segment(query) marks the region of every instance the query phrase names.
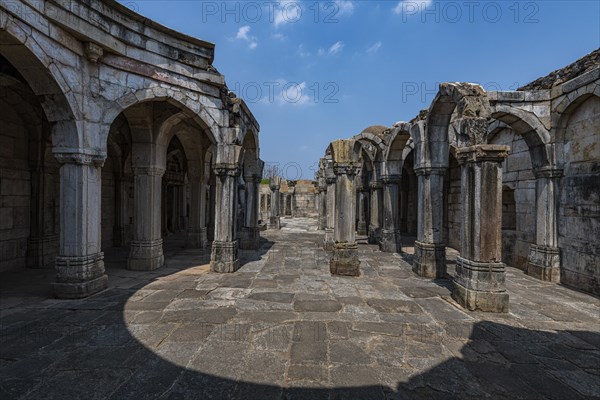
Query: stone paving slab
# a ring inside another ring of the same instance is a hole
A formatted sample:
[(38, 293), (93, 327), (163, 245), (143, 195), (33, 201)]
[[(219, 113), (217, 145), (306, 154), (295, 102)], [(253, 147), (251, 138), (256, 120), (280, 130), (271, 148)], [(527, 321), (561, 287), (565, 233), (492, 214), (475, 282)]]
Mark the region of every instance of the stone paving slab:
[[(167, 268), (149, 273), (122, 270), (123, 263), (107, 263), (110, 289), (84, 300), (52, 300), (50, 271), (24, 270), (0, 274), (0, 399), (9, 399), (312, 399), (443, 399), (462, 398), (557, 399), (600, 398), (600, 299), (562, 286), (541, 282), (508, 267), (507, 283), (512, 310), (506, 315), (464, 311), (450, 299), (450, 279), (433, 281), (416, 277), (410, 269), (410, 254), (386, 254), (360, 240), (361, 277), (334, 277), (329, 274), (328, 255), (321, 248), (323, 237), (312, 219), (284, 219), (281, 231), (264, 231), (261, 251), (240, 254), (246, 264), (236, 274), (215, 274), (208, 271), (209, 252), (183, 249), (180, 242), (165, 242)], [(452, 275), (454, 251), (449, 250), (449, 270)]]

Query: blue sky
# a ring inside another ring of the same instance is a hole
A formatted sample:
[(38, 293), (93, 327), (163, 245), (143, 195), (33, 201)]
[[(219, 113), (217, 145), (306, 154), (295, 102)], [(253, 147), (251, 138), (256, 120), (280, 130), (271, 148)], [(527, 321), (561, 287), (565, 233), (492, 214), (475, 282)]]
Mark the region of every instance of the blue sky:
[(347, 1), (194, 1), (124, 0), (124, 4), (144, 15), (174, 29), (216, 44), (215, 67), (226, 76), (228, 86), (246, 101), (261, 125), (260, 139), (261, 157), (266, 163), (278, 163), (288, 179), (312, 178), (316, 164), (331, 141), (357, 134), (370, 125), (391, 125), (398, 121), (411, 119), (422, 109), (427, 108), (435, 95), (437, 83), (447, 81), (465, 81), (479, 83), (489, 90), (512, 90), (565, 65), (600, 47), (600, 1)]

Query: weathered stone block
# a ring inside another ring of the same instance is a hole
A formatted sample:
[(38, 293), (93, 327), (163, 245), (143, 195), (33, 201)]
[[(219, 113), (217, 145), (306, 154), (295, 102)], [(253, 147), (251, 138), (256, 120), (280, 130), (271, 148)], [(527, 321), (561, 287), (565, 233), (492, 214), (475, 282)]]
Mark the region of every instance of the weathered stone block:
[(238, 252), (239, 244), (237, 240), (232, 242), (221, 242), (215, 241), (212, 243), (211, 258), (211, 262), (210, 267), (212, 272), (227, 273), (232, 273), (237, 271), (240, 267)]
[(332, 275), (351, 276), (360, 276), (360, 262), (358, 256), (358, 247), (356, 244), (338, 243), (334, 243), (332, 256), (330, 260), (330, 271)]
[(415, 241), (415, 254), (413, 266), (413, 272), (419, 276), (433, 279), (445, 277), (446, 273), (445, 244), (432, 244)]

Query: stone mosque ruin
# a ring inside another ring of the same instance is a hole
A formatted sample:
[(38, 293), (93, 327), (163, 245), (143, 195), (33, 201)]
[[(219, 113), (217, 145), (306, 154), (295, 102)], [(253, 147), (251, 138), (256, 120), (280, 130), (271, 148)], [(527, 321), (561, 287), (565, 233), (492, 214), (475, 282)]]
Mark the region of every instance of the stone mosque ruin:
[[(146, 355), (170, 371), (152, 383), (128, 377), (98, 398), (131, 398), (145, 390), (172, 398), (192, 390), (236, 387), (244, 393), (260, 392), (259, 398), (296, 398), (287, 391), (315, 390), (314, 398), (322, 398), (328, 390), (353, 387), (349, 398), (367, 398), (376, 392), (425, 396), (457, 393), (418, 385), (429, 367), (466, 362), (448, 358), (415, 367), (406, 384), (397, 385), (399, 370), (414, 361), (455, 354), (419, 335), (402, 345), (402, 366), (391, 361), (395, 328), (406, 329), (409, 320), (429, 327), (456, 320), (488, 333), (492, 323), (537, 334), (550, 327), (540, 322), (552, 319), (556, 344), (571, 341), (570, 353), (563, 349), (560, 354), (580, 374), (575, 383), (546, 364), (540, 366), (560, 388), (537, 386), (532, 374), (519, 377), (537, 390), (584, 397), (600, 396), (597, 377), (600, 360), (598, 322), (600, 287), (600, 49), (515, 91), (488, 91), (472, 83), (443, 83), (429, 108), (407, 122), (368, 127), (358, 134), (331, 142), (322, 155), (314, 181), (264, 175), (259, 142), (260, 125), (245, 102), (228, 89), (225, 77), (214, 68), (215, 45), (166, 28), (111, 0), (0, 1), (0, 280), (0, 327), (7, 356), (0, 354), (3, 398), (41, 398), (46, 382), (51, 371), (29, 364), (37, 377), (25, 390), (16, 361), (31, 363), (27, 351), (81, 351), (60, 346), (63, 333), (46, 343), (47, 330), (18, 355), (20, 333), (30, 311), (48, 326), (64, 327), (83, 310), (97, 310), (98, 319), (117, 317), (110, 340), (123, 336), (136, 340), (119, 345)], [(258, 344), (254, 324), (317, 326), (324, 338), (308, 344), (287, 338), (281, 350)], [(197, 368), (162, 353), (161, 346), (179, 336), (182, 342), (202, 342)], [(480, 354), (482, 366), (470, 369), (477, 389), (468, 396), (513, 397), (530, 389), (515, 386), (500, 394), (477, 368), (493, 368)], [(208, 352), (215, 326), (251, 326), (237, 340)], [(338, 375), (364, 355), (365, 370), (359, 379)], [(256, 354), (222, 366), (216, 353), (234, 359), (249, 350)], [(201, 334), (191, 329), (201, 322), (212, 328)], [(197, 388), (182, 377), (205, 381)], [(405, 354), (426, 348), (411, 358)], [(277, 371), (264, 366), (282, 364)]]

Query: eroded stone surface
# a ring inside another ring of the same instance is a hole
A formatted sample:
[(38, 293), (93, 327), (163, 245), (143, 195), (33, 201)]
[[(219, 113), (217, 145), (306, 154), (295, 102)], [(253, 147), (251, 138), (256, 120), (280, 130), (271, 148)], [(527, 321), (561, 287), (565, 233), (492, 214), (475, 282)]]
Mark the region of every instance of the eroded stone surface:
[[(55, 300), (48, 297), (52, 275), (44, 269), (2, 273), (0, 370), (2, 398), (127, 398), (214, 398), (237, 399), (258, 398), (351, 399), (487, 397), (492, 398), (586, 398), (599, 396), (600, 334), (598, 323), (600, 301), (592, 296), (531, 278), (515, 268), (506, 269), (506, 286), (513, 302), (507, 315), (465, 311), (451, 300), (450, 281), (419, 278), (410, 271), (409, 254), (397, 255), (380, 252), (359, 235), (359, 255), (366, 272), (360, 277), (331, 276), (328, 258), (322, 248), (323, 234), (313, 230), (317, 220), (288, 219), (280, 231), (267, 231), (258, 255), (239, 252), (245, 263), (235, 275), (208, 272), (209, 251), (183, 249), (175, 243), (165, 243), (166, 268), (156, 271), (131, 273), (122, 265), (107, 263), (109, 289), (83, 300)], [(454, 253), (448, 253), (448, 270), (452, 276)]]

